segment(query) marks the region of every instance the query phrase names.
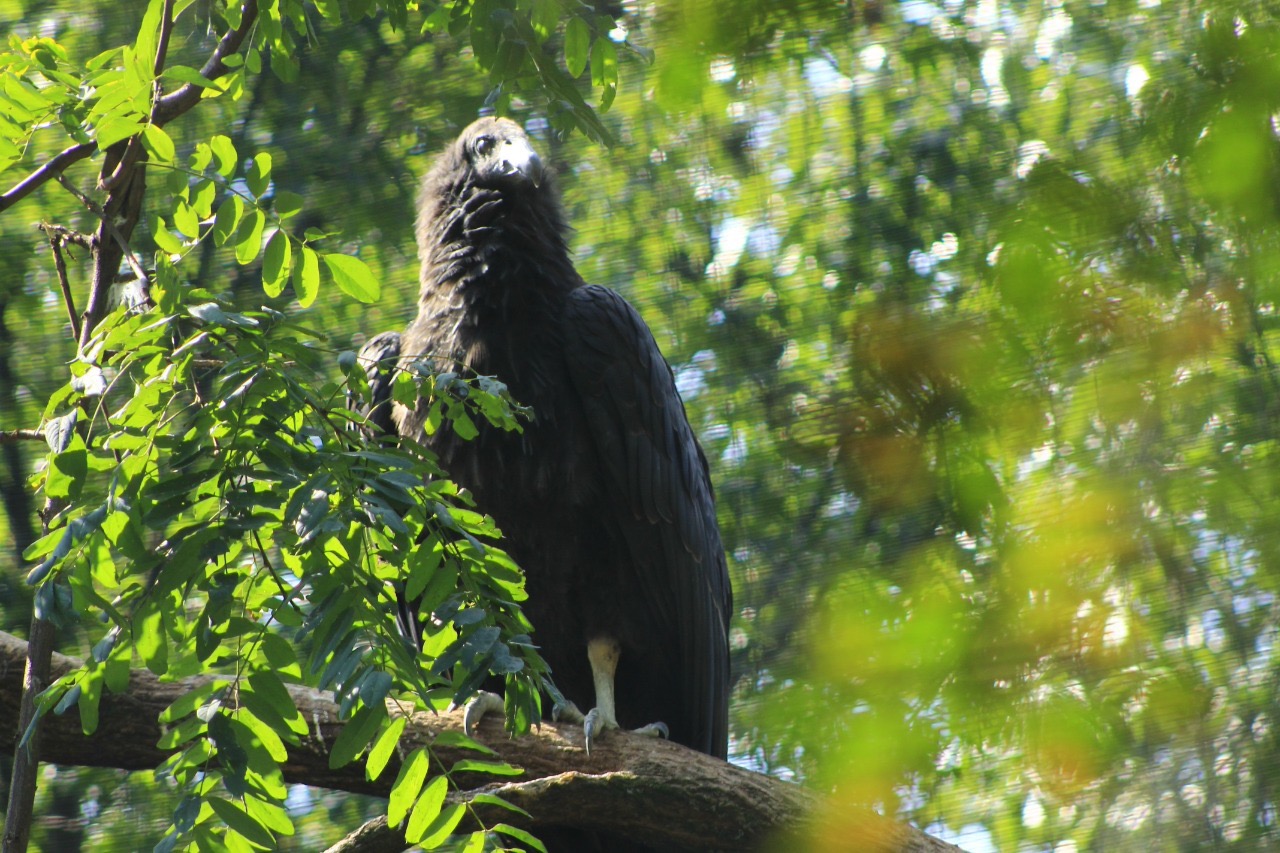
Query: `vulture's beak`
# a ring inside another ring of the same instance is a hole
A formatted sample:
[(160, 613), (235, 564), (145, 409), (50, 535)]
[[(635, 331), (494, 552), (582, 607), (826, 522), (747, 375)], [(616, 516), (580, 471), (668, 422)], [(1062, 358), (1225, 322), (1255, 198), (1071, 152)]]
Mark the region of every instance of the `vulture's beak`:
[(530, 145), (527, 139), (518, 138), (505, 140), (502, 147), (501, 156), (502, 169), (505, 174), (514, 176), (518, 174), (531, 183), (535, 187), (539, 187), (544, 177), (544, 167), (540, 158)]

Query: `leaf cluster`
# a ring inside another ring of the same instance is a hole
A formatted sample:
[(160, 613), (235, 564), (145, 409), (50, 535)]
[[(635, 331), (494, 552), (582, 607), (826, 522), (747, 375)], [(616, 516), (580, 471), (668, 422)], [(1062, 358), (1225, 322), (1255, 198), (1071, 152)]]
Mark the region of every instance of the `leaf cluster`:
[[(317, 248), (331, 234), (299, 224), (305, 199), (277, 186), (281, 157), (223, 133), (185, 140), (170, 122), (207, 102), (235, 104), (266, 66), (285, 84), (297, 81), (300, 45), (320, 36), (298, 0), (219, 7), (224, 34), (200, 68), (169, 61), (174, 26), (192, 3), (148, 2), (136, 40), (81, 61), (53, 38), (12, 38), (0, 65), (0, 173), (36, 168), (3, 199), (7, 207), (85, 158), (102, 153), (101, 203), (64, 183), (95, 216), (110, 217), (121, 187), (150, 185), (146, 211), (99, 222), (105, 244), (66, 232), (98, 257), (104, 244), (120, 247), (133, 273), (130, 293), (89, 311), (68, 379), (45, 404), (41, 421), (49, 452), (29, 484), (50, 506), (45, 533), (24, 552), (37, 615), (92, 645), (84, 667), (43, 690), (27, 740), (43, 715), (76, 712), (86, 733), (94, 731), (103, 692), (122, 692), (135, 662), (168, 679), (214, 671), (224, 678), (184, 695), (165, 712), (162, 748), (173, 753), (157, 772), (184, 792), (160, 849), (265, 849), (294, 831), (281, 770), (289, 749), (311, 735), (288, 689), (297, 683), (333, 691), (347, 725), (330, 750), (332, 767), (363, 759), (371, 779), (400, 764), (390, 807), (412, 841), (434, 847), (453, 834), (465, 807), (443, 805), (453, 772), (511, 774), (505, 765), (471, 760), (427, 777), (429, 748), (401, 744), (406, 712), (463, 702), (489, 679), (504, 681), (507, 726), (516, 733), (538, 721), (546, 671), (519, 605), (526, 597), (522, 572), (497, 544), (500, 533), (421, 449), (390, 446), (367, 429), (368, 380), (350, 353), (340, 354), (341, 381), (314, 375), (326, 340), (272, 307), (242, 310), (183, 276), (191, 256), (220, 251), (257, 270), (268, 299), (291, 291), (303, 308), (313, 304), (328, 280), (360, 303), (376, 302), (382, 286), (373, 268), (354, 254)], [(607, 136), (574, 82), (592, 56), (593, 81), (611, 100), (619, 79), (611, 22), (579, 11), (568, 16), (567, 74), (545, 48), (562, 21), (559, 4), (441, 3), (427, 13), (422, 31), (467, 35), (496, 92), (554, 92), (557, 125)], [(493, 377), (465, 377), (419, 365), (396, 378), (397, 400), (428, 405), (430, 429), (449, 428), (466, 440), (487, 428), (516, 429), (525, 412)], [(316, 3), (326, 22), (380, 15), (403, 29), (412, 3)], [(421, 650), (396, 629), (399, 601), (413, 601), (421, 620)], [(491, 831), (539, 847), (524, 831), (501, 824)], [(468, 850), (494, 843), (482, 830), (467, 839)], [(141, 220), (146, 239), (131, 236)]]

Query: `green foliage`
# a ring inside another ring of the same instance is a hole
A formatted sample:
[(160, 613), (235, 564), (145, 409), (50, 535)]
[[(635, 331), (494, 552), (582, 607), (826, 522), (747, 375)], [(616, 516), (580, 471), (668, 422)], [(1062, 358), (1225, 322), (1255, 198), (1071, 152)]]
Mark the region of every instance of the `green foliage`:
[[(497, 530), (423, 453), (384, 445), (355, 410), (368, 405), (367, 379), (351, 353), (341, 354), (342, 382), (316, 376), (326, 340), (270, 306), (245, 310), (184, 278), (191, 261), (220, 251), (254, 273), (268, 299), (291, 292), (305, 309), (331, 284), (360, 303), (377, 302), (382, 284), (375, 268), (351, 251), (319, 247), (336, 235), (303, 223), (304, 196), (279, 187), (286, 156), (223, 132), (180, 136), (169, 122), (190, 108), (236, 112), (268, 59), (278, 80), (293, 84), (300, 74), (299, 41), (319, 38), (301, 2), (224, 8), (221, 27), (248, 32), (239, 53), (217, 53), (201, 72), (173, 61), (167, 45), (188, 6), (147, 5), (133, 40), (84, 59), (54, 38), (12, 36), (0, 62), (0, 174), (28, 171), (70, 141), (75, 157), (105, 152), (103, 189), (137, 162), (146, 174), (145, 240), (156, 248), (138, 292), (101, 317), (91, 314), (68, 381), (50, 394), (43, 416), (50, 452), (29, 485), (58, 511), (25, 552), (37, 615), (68, 631), (86, 631), (93, 646), (85, 665), (47, 688), (38, 698), (40, 714), (78, 712), (85, 733), (95, 732), (102, 691), (124, 691), (132, 664), (169, 679), (215, 673), (164, 711), (162, 748), (173, 752), (156, 773), (184, 792), (157, 850), (269, 848), (295, 832), (280, 765), (308, 730), (286, 686), (296, 683), (332, 691), (346, 724), (329, 753), (331, 768), (364, 758), (370, 779), (382, 774), (398, 750), (408, 711), (463, 702), (490, 673), (506, 678), (507, 725), (522, 732), (539, 718), (544, 665), (529, 638), (523, 575), (496, 544)], [(559, 126), (607, 135), (571, 79), (541, 47), (560, 23), (559, 8), (495, 3), (443, 3), (425, 19), (429, 31), (444, 10), (452, 37), (470, 32), (475, 59), (498, 93), (539, 94), (553, 84)], [(496, 378), (432, 373), (421, 364), (398, 378), (397, 393), (409, 404), (425, 398), (432, 425), (473, 439), (479, 422), (510, 430), (526, 415)], [(443, 800), (453, 772), (511, 775), (508, 765), (470, 760), (426, 780), (427, 751), (417, 750), (401, 768), (390, 806), (414, 842), (432, 848), (449, 840), (466, 809)], [(401, 588), (429, 615), (421, 653), (394, 628), (396, 589)], [(412, 4), (391, 1), (345, 5), (353, 20), (376, 14), (403, 31)], [(134, 224), (123, 217), (114, 235), (137, 272), (142, 252), (126, 242)], [(616, 60), (592, 76), (610, 99), (618, 83)], [(337, 5), (319, 4), (326, 21), (342, 20)], [(468, 837), (473, 848), (492, 836), (481, 831)], [(200, 99), (175, 106), (188, 90)]]
[[(190, 805), (174, 819), (173, 844), (216, 819), (253, 844), (289, 829), (279, 765), (307, 728), (285, 688), (285, 680), (331, 689), (349, 721), (329, 754), (334, 768), (353, 761), (375, 741), (383, 766), (404, 722), (389, 719), (387, 700), (438, 708), (463, 698), (489, 669), (535, 679), (544, 668), (526, 640), (530, 628), (516, 606), (524, 597), (523, 580), (493, 543), (493, 522), (460, 504), (458, 492), (426, 459), (359, 439), (360, 416), (345, 408), (344, 388), (332, 382), (317, 386), (295, 366), (311, 359), (307, 335), (274, 312), (236, 312), (206, 301), (167, 316), (118, 310), (101, 323), (88, 349), (131, 395), (116, 401), (109, 417), (95, 403), (96, 418), (55, 457), (84, 456), (73, 481), (79, 494), (48, 534), (28, 550), (50, 617), (69, 627), (80, 615), (100, 615), (109, 627), (88, 663), (41, 694), (41, 707), (61, 714), (76, 704), (88, 732), (101, 691), (126, 687), (111, 671), (126, 672), (133, 657), (157, 674), (180, 677), (208, 671), (225, 673), (227, 680), (191, 691), (161, 715), (169, 730), (161, 746), (178, 751), (161, 768), (209, 808)], [(426, 657), (419, 657), (393, 627), (391, 583), (406, 576), (435, 619)], [(469, 391), (457, 405), (496, 416), (504, 404), (474, 381), (452, 380)], [(73, 384), (57, 397), (63, 407), (82, 406), (92, 398)], [(36, 485), (48, 487), (60, 470), (52, 464)]]

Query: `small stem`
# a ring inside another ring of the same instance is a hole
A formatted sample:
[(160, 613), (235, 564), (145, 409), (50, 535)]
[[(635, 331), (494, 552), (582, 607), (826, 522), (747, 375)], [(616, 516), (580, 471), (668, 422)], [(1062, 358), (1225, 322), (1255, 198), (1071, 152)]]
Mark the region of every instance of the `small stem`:
[(17, 443), (21, 441), (46, 441), (46, 436), (42, 430), (30, 429), (19, 429), (8, 431), (0, 432), (0, 445), (6, 444)]
[(66, 264), (61, 250), (65, 237), (59, 232), (67, 230), (43, 223), (41, 227), (48, 238), (55, 264), (55, 269), (59, 282), (64, 302), (67, 309), (75, 341), (79, 342), (81, 334), (80, 320), (76, 311), (73, 294), (69, 283)]

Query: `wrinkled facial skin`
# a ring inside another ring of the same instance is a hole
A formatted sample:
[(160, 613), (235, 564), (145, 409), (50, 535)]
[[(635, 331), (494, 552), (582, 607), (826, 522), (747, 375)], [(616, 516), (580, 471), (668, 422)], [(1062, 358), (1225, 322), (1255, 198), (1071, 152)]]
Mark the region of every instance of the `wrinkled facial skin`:
[(527, 184), (536, 188), (541, 185), (544, 175), (543, 163), (519, 125), (507, 119), (477, 122), (463, 141), (466, 149), (465, 154), (475, 173), (478, 182), (486, 184)]

